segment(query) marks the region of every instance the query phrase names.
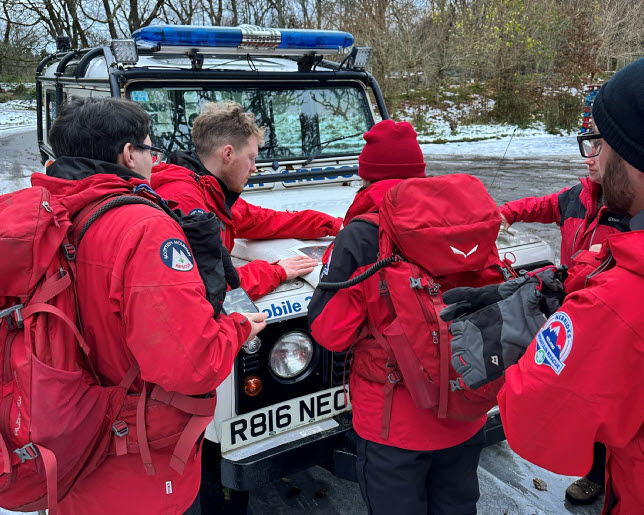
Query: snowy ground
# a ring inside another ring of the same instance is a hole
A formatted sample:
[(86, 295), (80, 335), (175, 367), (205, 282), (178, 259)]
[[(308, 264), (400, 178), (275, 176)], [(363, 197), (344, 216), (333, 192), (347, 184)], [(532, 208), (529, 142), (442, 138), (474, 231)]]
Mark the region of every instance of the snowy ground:
[(0, 137), (4, 135), (36, 129), (36, 102), (27, 100), (13, 100), (4, 103), (0, 103)]
[(434, 155), (475, 156), (497, 157), (501, 159), (505, 153), (505, 158), (519, 158), (528, 159), (532, 157), (541, 158), (544, 154), (550, 156), (560, 156), (564, 158), (578, 158), (581, 164), (581, 157), (578, 150), (576, 135), (553, 136), (537, 129), (525, 130), (518, 129), (513, 135), (513, 127), (508, 132), (503, 124), (488, 127), (487, 131), (497, 130), (497, 134), (490, 139), (473, 142), (452, 142), (441, 144), (420, 144), (424, 154)]

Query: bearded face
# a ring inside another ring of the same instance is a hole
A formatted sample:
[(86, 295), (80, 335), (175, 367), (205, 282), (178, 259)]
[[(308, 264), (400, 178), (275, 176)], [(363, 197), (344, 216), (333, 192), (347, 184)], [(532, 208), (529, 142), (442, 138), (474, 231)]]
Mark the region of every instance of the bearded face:
[(635, 193), (630, 181), (626, 167), (626, 163), (616, 152), (612, 151), (606, 160), (602, 182), (606, 206), (611, 211), (621, 214), (628, 214), (630, 209), (634, 202), (635, 198)]

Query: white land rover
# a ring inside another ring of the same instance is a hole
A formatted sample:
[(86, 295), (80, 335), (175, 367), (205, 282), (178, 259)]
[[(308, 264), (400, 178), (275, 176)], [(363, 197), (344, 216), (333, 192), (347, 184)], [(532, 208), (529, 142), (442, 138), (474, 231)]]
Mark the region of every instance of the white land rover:
[[(109, 46), (78, 50), (64, 48), (43, 60), (37, 68), (38, 140), (43, 163), (54, 157), (46, 137), (60, 105), (69, 96), (122, 96), (140, 103), (152, 115), (152, 143), (168, 151), (192, 149), (191, 128), (203, 102), (233, 99), (255, 114), (259, 124), (267, 127), (267, 139), (257, 158), (259, 173), (250, 179), (243, 196), (254, 205), (280, 210), (314, 209), (343, 217), (359, 186), (356, 161), (364, 143), (362, 136), (377, 120), (389, 118), (377, 81), (365, 69), (371, 49), (353, 46), (353, 36), (346, 32), (263, 28), (251, 26), (227, 27), (148, 26), (134, 33), (131, 40), (113, 40)], [(311, 337), (306, 318), (307, 306), (317, 282), (319, 268), (307, 276), (286, 282), (256, 302), (257, 307), (268, 314), (267, 326), (255, 342), (241, 350), (232, 373), (219, 388), (216, 414), (206, 433), (206, 438), (222, 444), (221, 478), (224, 486), (244, 490), (318, 464), (347, 479), (354, 478), (350, 406), (345, 404), (344, 377), (347, 372), (344, 353), (332, 353), (318, 346)], [(312, 241), (291, 240), (235, 241), (233, 257), (239, 264), (255, 259), (273, 261), (301, 254), (320, 258), (331, 238)], [(501, 254), (512, 252), (519, 268), (532, 269), (554, 261), (552, 249), (537, 237), (504, 235), (497, 240)], [(491, 412), (488, 423), (491, 439), (503, 438), (499, 417)], [(329, 54), (345, 54), (340, 63), (323, 59)]]

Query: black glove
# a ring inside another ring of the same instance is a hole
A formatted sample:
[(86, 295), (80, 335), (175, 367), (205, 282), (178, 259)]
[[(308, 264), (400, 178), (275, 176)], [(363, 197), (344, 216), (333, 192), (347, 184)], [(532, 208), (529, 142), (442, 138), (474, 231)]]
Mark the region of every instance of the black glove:
[(551, 267), (528, 277), (510, 296), (452, 322), (449, 329), (453, 337), (451, 341), (452, 363), (457, 373), (461, 375), (465, 384), (473, 390), (502, 376), (506, 368), (517, 363), (539, 330), (553, 312), (557, 310), (563, 301), (564, 293), (561, 269)]
[(519, 277), (502, 283), (489, 285), (477, 288), (469, 287), (459, 287), (449, 290), (442, 295), (443, 301), (448, 306), (442, 310), (440, 315), (443, 320), (447, 322), (454, 320), (463, 315), (475, 312), (484, 307), (509, 297), (527, 282), (536, 276), (540, 277), (544, 272), (555, 269), (555, 275), (562, 283), (565, 279), (567, 274), (567, 267), (563, 265), (555, 268), (551, 266), (535, 272), (528, 273)]
[(441, 311), (440, 315), (443, 320), (447, 322), (455, 319), (465, 314), (473, 313), (484, 307), (509, 297), (530, 279), (527, 275), (498, 284), (493, 284), (478, 288), (468, 287), (458, 287), (447, 291), (442, 295), (443, 301), (448, 306)]
[(240, 287), (239, 276), (232, 262), (229, 252), (222, 243), (220, 221), (214, 213), (208, 212), (189, 215), (184, 215), (180, 217), (179, 223), (187, 238), (194, 255), (200, 275), (206, 288), (206, 297), (213, 307), (217, 316), (221, 310), (221, 306), (226, 295), (227, 283), (232, 289)]

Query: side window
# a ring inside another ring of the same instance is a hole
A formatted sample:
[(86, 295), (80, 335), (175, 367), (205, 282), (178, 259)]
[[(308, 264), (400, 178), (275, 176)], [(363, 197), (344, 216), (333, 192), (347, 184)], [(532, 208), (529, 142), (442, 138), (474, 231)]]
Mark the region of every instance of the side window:
[[(46, 92), (46, 120), (47, 134), (57, 117), (58, 110), (60, 106), (57, 105), (56, 94), (55, 90), (49, 88)], [(67, 93), (63, 92), (63, 104), (67, 98)]]
[(49, 131), (53, 123), (57, 116), (57, 107), (55, 91), (53, 90), (46, 90), (46, 120), (47, 134)]

